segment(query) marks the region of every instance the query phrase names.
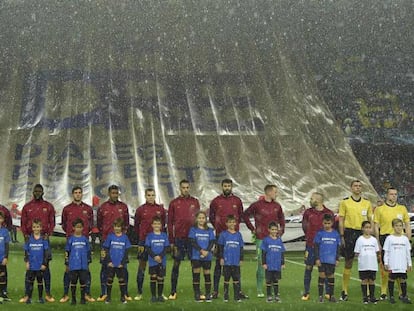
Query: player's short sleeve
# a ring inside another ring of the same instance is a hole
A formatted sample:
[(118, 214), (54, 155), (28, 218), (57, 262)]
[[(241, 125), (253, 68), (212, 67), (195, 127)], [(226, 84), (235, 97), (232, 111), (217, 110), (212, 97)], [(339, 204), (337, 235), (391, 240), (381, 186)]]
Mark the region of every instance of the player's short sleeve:
[(224, 245), (224, 241), (225, 243), (224, 238), (224, 233), (226, 232), (222, 232), (219, 236), (218, 243), (220, 245)]
[(341, 238), (340, 234), (336, 231), (337, 235), (336, 233), (337, 244), (340, 245), (341, 245)]
[(189, 233), (188, 238), (193, 239), (195, 239), (195, 232), (194, 227), (191, 227)]
[(88, 238), (85, 237), (86, 247), (88, 252), (91, 250), (91, 246)]
[(110, 248), (111, 240), (112, 236), (110, 234), (104, 242), (103, 245), (104, 248)]
[(145, 240), (145, 246), (147, 247), (151, 247), (151, 243), (150, 238), (151, 234), (148, 234)]
[(378, 223), (380, 223), (381, 213), (380, 214), (381, 210), (381, 206), (379, 207), (377, 207), (374, 212), (374, 216), (373, 219), (374, 223), (380, 224)]
[(66, 243), (65, 247), (65, 251), (70, 251), (70, 246), (72, 242), (72, 237), (69, 237), (69, 238)]
[(408, 250), (411, 250), (411, 244), (409, 239), (407, 238), (409, 237), (404, 236), (405, 238)]
[(377, 239), (373, 237), (373, 238), (375, 242), (375, 251), (378, 252), (380, 251), (379, 245)]
[(341, 217), (345, 217), (346, 213), (346, 200), (344, 199), (342, 200), (341, 201), (339, 206), (339, 210), (338, 215)]
[(280, 245), (281, 243), (282, 249), (281, 247), (282, 252), (285, 252), (286, 250), (285, 246), (282, 240), (280, 240)]
[(261, 244), (261, 247), (260, 247), (262, 251), (266, 251), (267, 247), (267, 239), (266, 238), (264, 239), (263, 240)]
[(125, 234), (125, 241), (126, 239), (125, 244), (125, 248), (127, 249), (131, 248), (131, 244), (129, 239)]
[(389, 251), (390, 249), (390, 244), (389, 246), (390, 242), (389, 243), (390, 239), (389, 237), (391, 236), (388, 236), (385, 240), (383, 247), (384, 252), (385, 251)]
[[(405, 210), (403, 216), (403, 222), (405, 223), (410, 222), (410, 218), (407, 211)], [(406, 209), (405, 206), (403, 207)]]
[(244, 242), (242, 236), (240, 232), (238, 232), (239, 238), (240, 247), (244, 247)]
[(313, 242), (315, 243), (313, 244), (320, 244), (321, 235), (320, 232), (322, 231), (318, 231), (317, 234), (316, 234)]
[(367, 201), (367, 219), (370, 221), (372, 221), (374, 217), (374, 215), (371, 202), (368, 199)]
[(214, 232), (210, 227), (208, 231), (209, 231), (209, 237), (210, 241), (215, 240), (215, 237)]
[(354, 251), (354, 253), (360, 253), (361, 249), (360, 238), (358, 238), (355, 244)]
[(48, 250), (49, 248), (49, 242), (47, 240), (43, 240), (43, 246), (44, 250)]
[(10, 234), (9, 236), (8, 231), (6, 235), (5, 233), (4, 239), (4, 243), (10, 243), (11, 239), (10, 238)]

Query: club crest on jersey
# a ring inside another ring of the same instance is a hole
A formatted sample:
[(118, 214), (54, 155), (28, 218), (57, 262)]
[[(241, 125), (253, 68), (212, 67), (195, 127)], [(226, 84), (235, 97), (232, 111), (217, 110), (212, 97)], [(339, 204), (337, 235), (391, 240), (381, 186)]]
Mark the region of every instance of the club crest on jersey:
[(84, 210), (81, 212), (85, 215), (88, 213), (86, 212), (88, 211)]
[(47, 207), (43, 207), (43, 212), (46, 213), (47, 211)]
[(122, 213), (122, 209), (120, 207), (118, 210), (119, 213)]
[(233, 209), (237, 209), (237, 205), (233, 205)]

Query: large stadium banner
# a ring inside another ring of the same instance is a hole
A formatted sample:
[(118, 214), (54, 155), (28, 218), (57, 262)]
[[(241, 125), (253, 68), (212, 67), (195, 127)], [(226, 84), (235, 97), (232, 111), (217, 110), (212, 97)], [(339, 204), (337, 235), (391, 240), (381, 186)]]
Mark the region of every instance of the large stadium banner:
[(319, 97), (310, 74), (300, 58), (295, 55), (294, 45), (284, 36), (283, 9), (278, 2), (227, 1), (200, 1), (3, 1), (0, 13), (0, 131), (2, 142), (0, 199), (3, 204), (17, 203), (21, 206), (30, 199), (33, 186), (39, 182), (45, 186), (45, 197), (59, 210), (70, 201), (70, 190), (75, 185), (83, 186), (86, 202), (94, 195), (105, 198), (110, 183), (121, 186), (121, 198), (133, 208), (144, 202), (144, 188), (152, 187), (156, 189), (158, 200), (165, 205), (178, 194), (178, 182), (187, 178), (192, 184), (192, 194), (200, 198), (204, 209), (221, 190), (220, 180), (230, 177), (234, 182), (234, 191), (247, 206), (261, 194), (265, 185), (270, 183), (278, 186), (282, 205), (288, 210), (294, 210), (309, 199), (311, 192), (320, 191), (327, 195), (329, 207), (335, 209), (340, 198), (347, 194), (351, 179), (358, 178), (365, 182), (367, 194), (375, 195), (341, 131), (324, 103)]

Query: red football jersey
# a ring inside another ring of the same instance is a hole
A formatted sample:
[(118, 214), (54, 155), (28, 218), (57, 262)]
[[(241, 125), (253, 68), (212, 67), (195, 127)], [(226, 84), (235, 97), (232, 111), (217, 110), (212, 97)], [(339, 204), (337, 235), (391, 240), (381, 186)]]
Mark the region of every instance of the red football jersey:
[(123, 219), (124, 225), (124, 232), (128, 231), (129, 223), (129, 215), (128, 208), (126, 204), (120, 201), (112, 202), (108, 200), (101, 205), (97, 212), (97, 226), (102, 235), (103, 241), (105, 241), (109, 233), (113, 231), (113, 222), (119, 218)]
[(145, 203), (137, 208), (135, 215), (134, 224), (134, 228), (140, 242), (145, 242), (147, 234), (153, 231), (151, 226), (152, 220), (155, 216), (159, 216), (161, 219), (163, 231), (165, 226), (166, 220), (166, 212), (162, 205)]
[(196, 213), (200, 210), (200, 205), (198, 199), (190, 196), (186, 197), (180, 196), (171, 201), (168, 210), (168, 234), (170, 243), (174, 243), (175, 238), (187, 238), (191, 227), (195, 224), (195, 217)]
[[(248, 209), (244, 212), (243, 217), (246, 224), (248, 228), (256, 233), (256, 238), (261, 240), (265, 238), (269, 234), (268, 227), (269, 223), (273, 221), (280, 224), (281, 235), (283, 235), (285, 227), (285, 219), (283, 211), (281, 206), (278, 202), (274, 201), (258, 200), (250, 205)], [(255, 221), (255, 226), (252, 225), (250, 218), (253, 217)]]
[(313, 247), (314, 245), (314, 239), (317, 232), (323, 228), (323, 218), (325, 214), (329, 214), (334, 216), (334, 213), (328, 208), (324, 207), (322, 211), (319, 211), (315, 208), (310, 208), (306, 209), (303, 215), (302, 223), (302, 227), (305, 234), (306, 245)]
[(67, 238), (73, 234), (73, 224), (72, 226), (73, 221), (79, 218), (83, 221), (84, 225), (82, 234), (87, 237), (88, 237), (92, 227), (93, 221), (93, 210), (89, 205), (82, 202), (79, 204), (72, 202), (63, 208), (62, 213), (62, 228), (66, 234)]
[(226, 219), (228, 215), (234, 215), (237, 223), (236, 227), (236, 231), (239, 231), (239, 225), (242, 219), (243, 210), (243, 206), (242, 202), (240, 198), (232, 194), (227, 197), (222, 194), (213, 199), (210, 205), (209, 218), (211, 223), (215, 229), (217, 237), (222, 231), (227, 230)]
[(32, 224), (33, 220), (38, 219), (42, 222), (42, 228), (41, 233), (43, 234), (52, 235), (55, 225), (55, 210), (52, 204), (42, 199), (40, 200), (32, 199), (31, 201), (25, 204), (22, 210), (21, 221), (21, 229), (24, 236), (28, 236), (32, 234)]

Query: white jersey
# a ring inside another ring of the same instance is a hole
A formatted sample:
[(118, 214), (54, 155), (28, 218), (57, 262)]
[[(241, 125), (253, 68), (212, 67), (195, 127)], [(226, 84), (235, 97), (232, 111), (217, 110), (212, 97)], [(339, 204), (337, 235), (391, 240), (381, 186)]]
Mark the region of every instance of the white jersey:
[(376, 238), (372, 236), (368, 238), (364, 237), (365, 236), (360, 236), (357, 240), (355, 245), (354, 252), (359, 254), (358, 257), (358, 271), (378, 271), (378, 257), (377, 253), (379, 252), (379, 246)]
[(388, 266), (392, 273), (407, 273), (407, 266), (412, 266), (411, 254), (410, 253), (411, 247), (410, 243), (408, 239), (405, 235), (397, 236), (393, 235), (389, 235), (386, 239), (383, 247), (384, 253), (384, 265)]

